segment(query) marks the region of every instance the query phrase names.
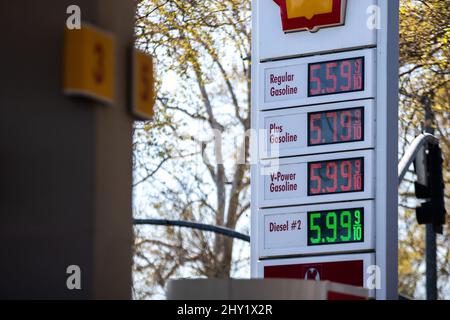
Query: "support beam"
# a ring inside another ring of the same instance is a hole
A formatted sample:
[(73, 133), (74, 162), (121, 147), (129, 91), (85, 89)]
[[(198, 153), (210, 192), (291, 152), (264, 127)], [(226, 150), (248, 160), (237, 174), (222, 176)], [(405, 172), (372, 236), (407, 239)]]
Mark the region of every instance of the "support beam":
[[(128, 68), (127, 53), (133, 42), (135, 0), (58, 0), (46, 1), (24, 0), (20, 1), (0, 1), (0, 35), (4, 44), (0, 53), (2, 68), (0, 77), (0, 298), (48, 299), (131, 299), (132, 242), (133, 244), (131, 201), (132, 164), (132, 118), (127, 111), (127, 82)], [(66, 20), (69, 16), (66, 12), (69, 5), (80, 6), (83, 21), (107, 30), (115, 34), (117, 46), (116, 103), (109, 106), (87, 99), (68, 97), (63, 94), (63, 38)], [(65, 282), (69, 276), (66, 271), (71, 264), (81, 268), (81, 290), (69, 290)]]

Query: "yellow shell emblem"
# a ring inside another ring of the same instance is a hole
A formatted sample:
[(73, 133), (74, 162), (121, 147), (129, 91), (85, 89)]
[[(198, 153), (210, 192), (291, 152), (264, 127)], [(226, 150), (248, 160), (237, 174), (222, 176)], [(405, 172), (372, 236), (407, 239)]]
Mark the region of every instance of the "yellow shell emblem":
[(296, 18), (305, 17), (310, 20), (314, 15), (330, 13), (333, 11), (333, 0), (286, 0), (287, 14), (289, 19)]

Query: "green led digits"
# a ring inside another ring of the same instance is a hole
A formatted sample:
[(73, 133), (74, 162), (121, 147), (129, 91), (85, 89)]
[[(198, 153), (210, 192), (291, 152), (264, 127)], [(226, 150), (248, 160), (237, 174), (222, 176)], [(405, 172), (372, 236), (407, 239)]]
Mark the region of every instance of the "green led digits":
[(311, 232), (316, 234), (315, 237), (310, 237), (308, 241), (309, 242), (310, 240), (312, 244), (319, 244), (321, 241), (321, 230), (320, 226), (315, 224), (315, 219), (317, 219), (321, 217), (321, 214), (319, 213), (314, 214), (314, 213), (310, 215), (309, 216), (309, 226), (308, 230), (311, 230)]
[(364, 216), (364, 208), (358, 208), (356, 209), (349, 209), (335, 210), (316, 212), (308, 212), (308, 227), (307, 234), (309, 246), (358, 242), (363, 242)]
[(354, 236), (355, 241), (361, 241), (362, 237), (362, 233), (361, 216), (361, 212), (358, 210), (356, 210), (355, 213), (355, 222), (353, 226), (353, 230)]
[(351, 215), (350, 211), (344, 211), (341, 213), (340, 220), (340, 224), (343, 229), (343, 230), (340, 235), (340, 238), (341, 242), (347, 242), (351, 240), (352, 233), (351, 232)]
[(331, 231), (332, 236), (327, 236), (326, 239), (327, 242), (335, 242), (337, 237), (337, 232), (336, 213), (334, 212), (329, 212), (326, 216), (326, 226), (328, 230), (332, 230)]

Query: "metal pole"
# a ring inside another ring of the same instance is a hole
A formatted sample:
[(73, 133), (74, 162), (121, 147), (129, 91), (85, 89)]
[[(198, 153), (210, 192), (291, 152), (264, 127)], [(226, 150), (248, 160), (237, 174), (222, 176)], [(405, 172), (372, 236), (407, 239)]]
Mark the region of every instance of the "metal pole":
[[(426, 292), (427, 300), (437, 300), (437, 265), (436, 250), (437, 252), (436, 243), (436, 234), (433, 228), (433, 224), (426, 224), (426, 243), (425, 247), (426, 253)], [(423, 102), (425, 109), (425, 122), (424, 129), (425, 133), (428, 133), (434, 135), (434, 130), (432, 126), (433, 121), (432, 102), (429, 97), (424, 97)]]
[(174, 226), (183, 227), (205, 231), (213, 232), (219, 234), (229, 237), (238, 239), (246, 242), (250, 242), (250, 236), (243, 234), (228, 228), (217, 226), (186, 221), (177, 220), (157, 219), (134, 219), (134, 225), (151, 225), (170, 226)]
[(426, 227), (426, 288), (427, 300), (437, 300), (437, 274), (436, 243), (436, 234), (434, 231), (432, 224), (427, 224)]

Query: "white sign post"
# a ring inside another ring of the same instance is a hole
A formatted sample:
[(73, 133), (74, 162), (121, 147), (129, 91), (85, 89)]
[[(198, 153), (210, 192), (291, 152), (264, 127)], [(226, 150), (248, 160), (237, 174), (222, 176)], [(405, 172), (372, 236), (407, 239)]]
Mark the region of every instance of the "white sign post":
[(275, 0), (253, 0), (252, 105), (252, 128), (259, 134), (252, 156), (258, 162), (252, 166), (252, 222), (251, 265), (252, 277), (304, 277), (360, 285), (372, 290), (371, 295), (377, 299), (397, 299), (397, 223), (398, 69), (398, 0)]

